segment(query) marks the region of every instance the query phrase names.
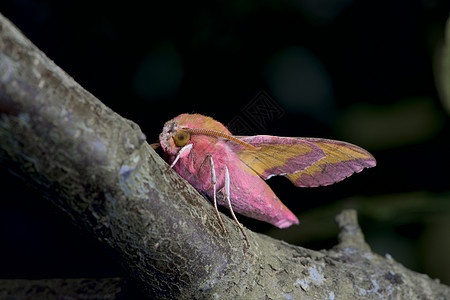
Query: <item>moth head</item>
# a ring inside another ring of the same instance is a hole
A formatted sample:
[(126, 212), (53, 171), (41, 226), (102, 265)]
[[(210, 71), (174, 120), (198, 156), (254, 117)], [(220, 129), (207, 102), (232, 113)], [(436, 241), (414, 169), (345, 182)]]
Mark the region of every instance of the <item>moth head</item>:
[(171, 155), (176, 155), (181, 148), (187, 144), (190, 140), (190, 133), (185, 129), (179, 125), (177, 121), (171, 120), (164, 125), (162, 133), (160, 135), (160, 143), (164, 151), (165, 152)]

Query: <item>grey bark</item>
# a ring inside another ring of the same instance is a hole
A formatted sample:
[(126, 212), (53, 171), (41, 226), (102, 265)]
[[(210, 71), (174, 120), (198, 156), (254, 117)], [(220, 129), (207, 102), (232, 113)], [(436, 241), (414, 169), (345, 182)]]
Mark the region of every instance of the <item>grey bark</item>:
[(33, 280), (25, 279), (4, 279), (0, 280), (0, 299), (27, 299), (40, 300), (63, 299), (67, 300), (72, 299), (101, 299), (105, 300), (118, 299), (125, 296), (123, 292), (126, 288), (125, 280), (121, 278), (79, 278), (75, 279), (37, 279)]
[(340, 229), (339, 244), (331, 250), (315, 251), (292, 245), (246, 230), (252, 247), (247, 248), (238, 227), (223, 215), (228, 234), (223, 233), (210, 203), (174, 172), (167, 170), (167, 164), (145, 143), (145, 137), (136, 124), (119, 116), (80, 86), (41, 52), (6, 19), (0, 15), (0, 162), (27, 183), (40, 189), (44, 196), (67, 214), (73, 222), (112, 250), (117, 260), (147, 296), (154, 298), (208, 299), (213, 298), (284, 299), (444, 299), (450, 296), (450, 288), (427, 276), (410, 271), (389, 257), (383, 257), (371, 252), (357, 223), (355, 211), (345, 211), (336, 218)]

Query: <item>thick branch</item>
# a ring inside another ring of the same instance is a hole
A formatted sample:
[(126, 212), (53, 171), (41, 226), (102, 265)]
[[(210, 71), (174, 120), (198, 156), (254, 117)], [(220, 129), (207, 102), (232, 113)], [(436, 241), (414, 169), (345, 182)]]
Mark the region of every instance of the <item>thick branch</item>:
[(371, 298), (436, 298), (450, 294), (450, 289), (427, 277), (408, 270), (391, 259), (386, 259), (371, 252), (365, 243), (354, 213), (347, 212), (338, 219), (342, 229), (341, 242), (334, 250), (317, 252), (294, 246), (248, 231), (251, 247), (247, 249), (238, 228), (227, 218), (223, 216), (229, 234), (223, 234), (210, 204), (173, 171), (167, 172), (167, 166), (145, 141), (145, 137), (136, 124), (117, 115), (81, 87), (34, 46), (4, 16), (0, 17), (0, 161), (29, 184), (39, 188), (45, 196), (67, 213), (76, 225), (87, 231), (113, 250), (119, 262), (149, 296), (161, 298), (225, 298), (247, 297), (255, 299), (272, 298), (327, 298), (346, 299), (364, 297)]
[(79, 279), (42, 279), (36, 280), (14, 279), (4, 279), (0, 280), (0, 299), (106, 299), (118, 299), (123, 296), (126, 289), (126, 285), (124, 280), (120, 278), (106, 278), (100, 279), (83, 278)]

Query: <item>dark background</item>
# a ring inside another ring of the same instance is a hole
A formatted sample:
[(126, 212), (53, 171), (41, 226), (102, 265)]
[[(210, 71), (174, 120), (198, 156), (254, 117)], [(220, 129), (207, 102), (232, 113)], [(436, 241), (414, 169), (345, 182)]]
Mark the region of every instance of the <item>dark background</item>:
[[(374, 251), (382, 255), (389, 254), (409, 268), (438, 278), (450, 285), (450, 199), (449, 178), (449, 101), (439, 97), (435, 78), (445, 25), (450, 5), (448, 1), (409, 0), (397, 1), (307, 0), (273, 1), (180, 2), (150, 1), (146, 2), (1, 0), (0, 11), (23, 31), (28, 38), (85, 88), (118, 113), (138, 123), (150, 142), (156, 142), (164, 122), (181, 113), (196, 112), (211, 116), (225, 124), (242, 124), (231, 128), (251, 134), (267, 134), (283, 136), (310, 136), (344, 140), (364, 147), (377, 157), (378, 165), (333, 186), (311, 189), (294, 188), (285, 178), (272, 178), (269, 183), (285, 204), (299, 217), (301, 224), (285, 230), (279, 230), (268, 224), (237, 216), (247, 227), (299, 245), (316, 249), (331, 248), (336, 242), (337, 230), (333, 216), (346, 206), (356, 208), (367, 240)], [(44, 278), (121, 276), (121, 270), (99, 245), (89, 237), (73, 228), (65, 216), (3, 168), (0, 172), (2, 189), (0, 205), (0, 278)], [(264, 118), (256, 122), (250, 110), (260, 112)], [(261, 105), (261, 98), (270, 105)]]

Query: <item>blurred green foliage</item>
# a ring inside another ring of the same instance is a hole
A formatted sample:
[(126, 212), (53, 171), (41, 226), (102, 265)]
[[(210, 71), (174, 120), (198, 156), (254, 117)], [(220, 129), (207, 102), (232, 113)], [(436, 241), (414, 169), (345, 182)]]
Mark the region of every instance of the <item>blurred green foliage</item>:
[(437, 47), (436, 52), (434, 63), (435, 76), (436, 80), (436, 86), (438, 90), (440, 98), (445, 109), (447, 113), (450, 113), (450, 18), (446, 24), (444, 37), (439, 47)]
[(406, 146), (425, 142), (437, 136), (443, 131), (446, 121), (446, 117), (441, 108), (436, 105), (432, 98), (428, 97), (418, 97), (399, 100), (389, 105), (372, 105), (365, 103), (359, 103), (351, 106), (344, 111), (337, 119), (335, 128), (336, 134), (355, 143), (370, 149), (380, 150)]

